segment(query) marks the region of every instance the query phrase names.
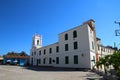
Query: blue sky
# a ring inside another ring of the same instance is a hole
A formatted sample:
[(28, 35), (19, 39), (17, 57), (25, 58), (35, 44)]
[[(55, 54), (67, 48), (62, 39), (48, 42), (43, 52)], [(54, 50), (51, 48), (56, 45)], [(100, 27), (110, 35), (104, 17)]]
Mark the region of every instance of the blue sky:
[(30, 52), (32, 36), (37, 32), (37, 33), (42, 35), (43, 41), (43, 46), (53, 43), (58, 41), (58, 34), (69, 29), (82, 24), (85, 21), (89, 19), (94, 19), (95, 21), (97, 37), (101, 38), (103, 46), (104, 45), (109, 45), (113, 46), (113, 45), (115, 41), (118, 45), (120, 42), (120, 37), (116, 37), (114, 31), (115, 29), (119, 29), (119, 26), (113, 22), (116, 21), (120, 21), (120, 4), (119, 6), (120, 0), (0, 0), (0, 55), (6, 54), (8, 52), (12, 51), (19, 52), (24, 51), (28, 53)]

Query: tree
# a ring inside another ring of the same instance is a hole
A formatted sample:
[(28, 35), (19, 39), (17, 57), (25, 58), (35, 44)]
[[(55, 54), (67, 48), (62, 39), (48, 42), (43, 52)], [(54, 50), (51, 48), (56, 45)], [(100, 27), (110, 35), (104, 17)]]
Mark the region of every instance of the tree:
[(22, 51), (19, 53), (14, 52), (12, 51), (13, 52), (8, 52), (5, 56), (9, 55), (12, 56), (10, 55), (15, 56), (29, 56), (23, 51)]
[(111, 60), (110, 58), (111, 63), (115, 70), (117, 76), (120, 78), (120, 51), (116, 51), (112, 54), (114, 55), (111, 55)]
[(96, 63), (97, 68), (100, 68), (98, 67), (103, 65), (104, 67), (105, 75), (107, 75), (107, 68), (110, 68), (108, 67), (112, 65), (115, 71), (116, 75), (120, 78), (120, 51), (116, 51), (111, 55), (106, 55), (105, 57), (99, 58), (101, 59), (97, 62)]
[(112, 64), (115, 70), (116, 70), (120, 69), (120, 51), (116, 51), (116, 53), (115, 51), (111, 57)]
[(21, 56), (29, 56), (23, 51), (18, 54)]
[(107, 69), (111, 64), (110, 60), (109, 60), (111, 56), (112, 55), (106, 55), (105, 57), (99, 58), (101, 59), (97, 62), (96, 63), (97, 68), (102, 67), (100, 66), (104, 66), (104, 71), (106, 76), (107, 74)]

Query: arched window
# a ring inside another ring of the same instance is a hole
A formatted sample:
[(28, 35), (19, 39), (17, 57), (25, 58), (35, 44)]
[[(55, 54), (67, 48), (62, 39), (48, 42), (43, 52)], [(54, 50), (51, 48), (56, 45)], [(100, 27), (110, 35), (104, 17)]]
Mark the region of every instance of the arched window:
[(68, 34), (65, 34), (65, 40), (68, 40)]
[(37, 45), (39, 45), (39, 40), (37, 40)]
[(77, 36), (77, 31), (73, 31), (73, 38), (76, 38)]

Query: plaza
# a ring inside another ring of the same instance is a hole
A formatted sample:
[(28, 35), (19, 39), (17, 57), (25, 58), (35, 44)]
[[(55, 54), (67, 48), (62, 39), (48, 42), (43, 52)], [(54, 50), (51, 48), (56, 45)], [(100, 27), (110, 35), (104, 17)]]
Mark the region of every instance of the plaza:
[(46, 68), (40, 67), (42, 68), (38, 67), (40, 68), (34, 67), (24, 67), (16, 66), (4, 65), (0, 65), (0, 80), (87, 80), (88, 77), (97, 77), (99, 76), (94, 73), (86, 71), (77, 71), (66, 69), (65, 70), (61, 68), (62, 69), (57, 68), (59, 69), (55, 68)]

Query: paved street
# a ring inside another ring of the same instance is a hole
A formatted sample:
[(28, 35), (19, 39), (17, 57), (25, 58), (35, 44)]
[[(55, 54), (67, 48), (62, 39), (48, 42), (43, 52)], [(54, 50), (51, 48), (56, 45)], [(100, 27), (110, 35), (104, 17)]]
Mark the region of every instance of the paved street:
[(72, 71), (56, 70), (55, 68), (51, 69), (53, 68), (38, 68), (40, 69), (34, 68), (29, 68), (17, 66), (4, 65), (0, 65), (0, 80), (88, 80), (85, 78), (92, 76), (98, 76), (94, 74), (95, 73), (80, 71)]

